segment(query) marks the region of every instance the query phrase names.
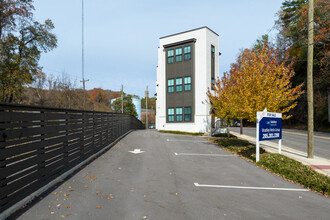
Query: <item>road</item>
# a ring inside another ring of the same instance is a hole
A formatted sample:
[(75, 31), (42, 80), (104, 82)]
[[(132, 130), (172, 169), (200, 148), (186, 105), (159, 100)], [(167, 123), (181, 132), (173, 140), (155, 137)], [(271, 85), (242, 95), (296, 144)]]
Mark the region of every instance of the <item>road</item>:
[[(282, 136), (282, 144), (286, 146), (303, 152), (307, 152), (307, 132), (305, 131), (290, 129), (283, 129)], [(330, 160), (330, 133), (320, 132), (314, 132), (314, 155), (317, 156), (325, 158)], [(255, 137), (256, 135), (256, 129), (254, 128), (244, 127), (243, 130), (243, 134)], [(240, 132), (240, 128), (238, 127), (232, 127), (231, 130), (235, 132)], [(273, 142), (278, 142), (277, 140), (273, 140)]]
[(175, 220), (253, 219), (327, 219), (330, 215), (330, 200), (323, 196), (305, 189), (293, 183), (284, 180), (251, 163), (233, 155), (200, 137), (185, 136), (159, 133), (153, 130), (133, 131), (99, 158), (65, 181), (59, 187), (52, 190), (44, 198), (22, 210), (16, 217), (20, 220), (51, 219), (69, 219), (80, 220), (89, 219), (134, 220), (138, 219)]

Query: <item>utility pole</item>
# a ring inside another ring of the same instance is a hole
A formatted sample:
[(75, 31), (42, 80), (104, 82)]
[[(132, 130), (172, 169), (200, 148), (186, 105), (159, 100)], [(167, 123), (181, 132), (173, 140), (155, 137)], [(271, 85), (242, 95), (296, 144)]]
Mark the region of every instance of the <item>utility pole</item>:
[(148, 102), (147, 103), (148, 95), (148, 87), (147, 85), (145, 94), (146, 106), (146, 129), (148, 129), (148, 104), (147, 106)]
[(309, 0), (308, 5), (308, 51), (307, 72), (307, 91), (308, 113), (308, 158), (312, 158), (314, 157), (313, 136), (314, 125), (313, 108), (313, 49), (314, 23), (314, 2), (313, 0)]
[(121, 95), (121, 109), (122, 115), (124, 113), (124, 109), (123, 96), (123, 86), (122, 84)]
[(84, 0), (82, 0), (82, 78), (81, 82), (83, 83), (83, 97), (84, 101), (83, 102), (83, 107), (85, 111), (86, 109), (86, 90), (85, 83), (89, 81), (90, 80), (85, 80), (84, 75)]

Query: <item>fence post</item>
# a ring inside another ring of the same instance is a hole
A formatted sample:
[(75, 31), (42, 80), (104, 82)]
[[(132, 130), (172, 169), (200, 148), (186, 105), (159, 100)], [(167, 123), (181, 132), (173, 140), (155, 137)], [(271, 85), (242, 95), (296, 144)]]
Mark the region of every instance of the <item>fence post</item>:
[[(40, 128), (42, 128), (44, 129), (41, 129), (40, 140), (40, 148), (39, 146), (37, 150), (38, 154), (38, 158), (39, 156), (41, 159), (38, 163), (38, 172), (41, 172), (42, 174), (42, 171), (45, 167), (45, 159), (43, 159), (43, 158), (45, 154), (45, 149), (44, 142), (45, 138), (44, 137), (46, 134), (45, 127), (44, 122), (45, 124), (45, 111), (40, 111), (39, 113), (41, 114), (40, 121)], [(39, 181), (41, 181), (45, 178), (46, 174), (43, 174), (39, 179)]]
[[(4, 150), (6, 145), (5, 144), (6, 141), (5, 136), (6, 135), (5, 131), (6, 129), (4, 125), (3, 128), (0, 129), (3, 139), (4, 140), (0, 141), (0, 157), (1, 155), (1, 151)], [(2, 188), (6, 187), (7, 183), (6, 182), (6, 177), (4, 177), (0, 179), (0, 191), (3, 191)], [(6, 158), (0, 158), (0, 171), (6, 167)], [(6, 111), (4, 109), (0, 109), (0, 114), (2, 114)], [(0, 202), (6, 198), (8, 196), (5, 196), (0, 198)], [(7, 122), (0, 122), (1, 125), (3, 125)]]

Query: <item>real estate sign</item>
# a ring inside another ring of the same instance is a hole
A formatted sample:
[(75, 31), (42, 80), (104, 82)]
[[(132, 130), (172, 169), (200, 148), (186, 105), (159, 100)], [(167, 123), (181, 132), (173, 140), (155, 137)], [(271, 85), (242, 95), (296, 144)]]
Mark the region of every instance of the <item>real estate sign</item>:
[(276, 139), (282, 139), (282, 114), (280, 113), (273, 113), (267, 112), (265, 117), (262, 118), (259, 122), (259, 141), (273, 140)]
[(279, 141), (279, 152), (281, 155), (281, 151), (282, 129), (282, 113), (277, 113), (269, 112), (268, 113), (266, 108), (265, 110), (261, 112), (257, 112), (257, 121), (256, 142), (256, 159), (257, 163), (259, 160), (259, 156), (260, 146), (259, 142), (262, 141), (273, 140), (278, 139)]

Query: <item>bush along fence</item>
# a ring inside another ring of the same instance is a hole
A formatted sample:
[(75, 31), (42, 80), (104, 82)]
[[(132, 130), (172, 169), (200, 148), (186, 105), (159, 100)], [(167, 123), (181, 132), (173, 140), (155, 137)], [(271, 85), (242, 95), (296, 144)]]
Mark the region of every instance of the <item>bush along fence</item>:
[(1, 213), (36, 191), (106, 147), (131, 130), (143, 129), (144, 125), (135, 116), (105, 112), (83, 111), (78, 110), (53, 108), (43, 107), (0, 103), (0, 213)]

